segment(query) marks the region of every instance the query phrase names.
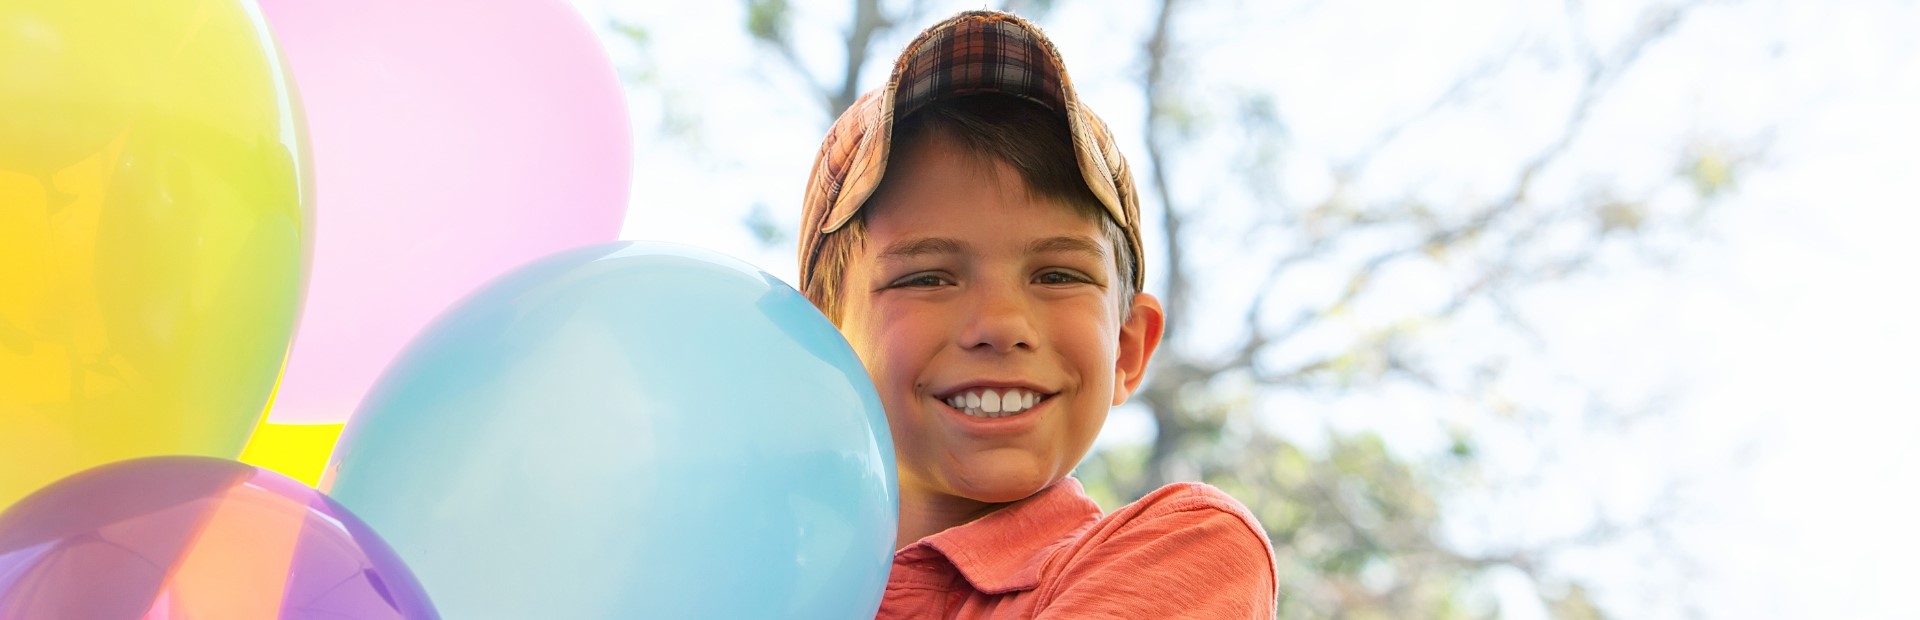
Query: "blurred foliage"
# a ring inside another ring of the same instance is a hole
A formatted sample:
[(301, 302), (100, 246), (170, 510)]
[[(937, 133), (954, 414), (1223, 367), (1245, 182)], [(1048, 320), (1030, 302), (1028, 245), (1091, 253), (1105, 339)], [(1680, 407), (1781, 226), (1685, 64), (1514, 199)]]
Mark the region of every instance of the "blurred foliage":
[(771, 211), (765, 203), (756, 202), (750, 207), (749, 212), (743, 217), (743, 224), (762, 247), (773, 247), (794, 241), (789, 232), (779, 225)]
[[(1247, 163), (1235, 172), (1252, 200), (1280, 194), (1276, 170), (1287, 154), (1286, 121), (1269, 95), (1252, 95), (1208, 111), (1186, 80), (1183, 50), (1199, 42), (1182, 37), (1181, 18), (1191, 2), (1159, 0), (1153, 30), (1142, 37), (1142, 92), (1149, 105), (1144, 208), (1154, 208), (1167, 236), (1167, 314), (1173, 322), (1146, 386), (1136, 397), (1150, 412), (1157, 432), (1151, 445), (1109, 449), (1092, 456), (1077, 473), (1106, 507), (1116, 506), (1170, 481), (1201, 479), (1245, 501), (1270, 533), (1281, 568), (1281, 618), (1471, 618), (1503, 615), (1490, 589), (1497, 573), (1519, 573), (1554, 619), (1601, 618), (1585, 587), (1554, 572), (1550, 562), (1566, 548), (1604, 545), (1660, 524), (1656, 514), (1625, 527), (1602, 517), (1563, 541), (1502, 540), (1497, 548), (1452, 545), (1443, 534), (1447, 498), (1487, 483), (1478, 436), (1554, 413), (1512, 400), (1495, 386), (1523, 358), (1434, 356), (1428, 336), (1473, 312), (1499, 317), (1494, 327), (1527, 342), (1538, 338), (1509, 300), (1527, 289), (1578, 277), (1612, 246), (1641, 247), (1650, 234), (1688, 233), (1697, 213), (1725, 194), (1742, 162), (1703, 146), (1681, 154), (1676, 179), (1692, 185), (1698, 201), (1673, 218), (1648, 208), (1651, 191), (1599, 186), (1585, 202), (1541, 199), (1535, 186), (1586, 133), (1589, 119), (1650, 45), (1670, 35), (1692, 6), (1656, 3), (1643, 12), (1635, 29), (1607, 45), (1588, 39), (1579, 2), (1564, 5), (1585, 62), (1574, 69), (1579, 83), (1560, 126), (1536, 139), (1541, 143), (1489, 197), (1436, 205), (1421, 197), (1365, 201), (1352, 190), (1381, 152), (1436, 114), (1471, 103), (1470, 93), (1516, 61), (1503, 55), (1464, 75), (1425, 109), (1336, 167), (1335, 187), (1319, 202), (1270, 201), (1244, 226), (1274, 231), (1226, 256), (1210, 255), (1195, 227), (1214, 217), (1215, 196), (1178, 188), (1206, 185), (1186, 178), (1225, 138)], [(1444, 448), (1426, 456), (1396, 454), (1372, 431), (1330, 431), (1312, 450), (1256, 421), (1262, 393), (1365, 394), (1397, 386), (1427, 390), (1435, 404), (1466, 403), (1490, 415), (1481, 423), (1451, 425)], [(1379, 291), (1391, 271), (1412, 266), (1452, 276), (1454, 293), (1438, 304), (1383, 307)], [(1221, 312), (1217, 284), (1196, 276), (1256, 257), (1270, 247), (1272, 266), (1245, 306)], [(1274, 300), (1282, 278), (1311, 269), (1332, 270), (1345, 285), (1321, 300)], [(1201, 345), (1190, 336), (1194, 321), (1230, 320), (1243, 316), (1243, 330), (1226, 345)], [(1344, 342), (1308, 347), (1316, 354), (1298, 355), (1300, 337), (1328, 327), (1350, 335)], [(1630, 417), (1601, 410), (1595, 417), (1609, 423)], [(1291, 302), (1292, 315), (1272, 311)]]
[(787, 44), (787, 31), (791, 13), (787, 0), (747, 0), (746, 5), (747, 12), (746, 29), (750, 35), (761, 41), (777, 45)]

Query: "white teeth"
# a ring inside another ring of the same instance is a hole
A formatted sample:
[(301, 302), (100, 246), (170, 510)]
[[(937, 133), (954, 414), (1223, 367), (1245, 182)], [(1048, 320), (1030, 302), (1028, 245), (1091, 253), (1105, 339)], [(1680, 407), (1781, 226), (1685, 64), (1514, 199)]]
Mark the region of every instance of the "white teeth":
[(1012, 415), (1032, 408), (1044, 397), (1032, 391), (1018, 388), (1010, 388), (1003, 391), (987, 390), (977, 390), (951, 396), (946, 399), (946, 403), (972, 417), (994, 418)]

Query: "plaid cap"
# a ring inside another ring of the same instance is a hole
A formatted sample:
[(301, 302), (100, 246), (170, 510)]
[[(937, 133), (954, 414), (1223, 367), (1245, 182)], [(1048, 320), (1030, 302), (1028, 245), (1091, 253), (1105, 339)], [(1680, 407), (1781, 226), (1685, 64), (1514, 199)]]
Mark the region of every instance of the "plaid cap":
[(878, 187), (887, 165), (894, 118), (903, 118), (934, 101), (971, 94), (1000, 93), (1033, 101), (1061, 115), (1068, 125), (1078, 166), (1088, 187), (1116, 223), (1126, 232), (1136, 264), (1132, 280), (1136, 290), (1144, 290), (1144, 255), (1140, 234), (1138, 201), (1131, 174), (1105, 123), (1079, 101), (1056, 49), (1037, 26), (1010, 14), (991, 11), (966, 11), (931, 26), (905, 47), (896, 61), (889, 85), (862, 95), (833, 125), (817, 154), (804, 196), (799, 245), (800, 279), (803, 289), (811, 287), (812, 273), (826, 236), (848, 223)]

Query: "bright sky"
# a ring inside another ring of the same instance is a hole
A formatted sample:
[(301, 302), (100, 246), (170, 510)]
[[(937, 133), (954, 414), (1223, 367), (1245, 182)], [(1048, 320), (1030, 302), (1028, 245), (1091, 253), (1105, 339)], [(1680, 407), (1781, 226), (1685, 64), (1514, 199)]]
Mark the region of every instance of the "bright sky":
[[(1667, 416), (1618, 440), (1567, 443), (1561, 486), (1580, 487), (1623, 510), (1649, 502), (1660, 479), (1685, 477), (1695, 510), (1673, 543), (1700, 562), (1684, 606), (1641, 593), (1671, 579), (1642, 573), (1633, 555), (1572, 557), (1564, 568), (1598, 583), (1602, 600), (1625, 617), (1677, 617), (1695, 608), (1708, 618), (1895, 618), (1920, 616), (1908, 591), (1920, 544), (1911, 489), (1920, 489), (1920, 460), (1906, 450), (1920, 437), (1920, 333), (1910, 322), (1920, 311), (1911, 269), (1920, 263), (1920, 245), (1907, 240), (1920, 225), (1913, 146), (1920, 143), (1920, 4), (1887, 0), (1840, 3), (1760, 1), (1712, 4), (1652, 49), (1577, 150), (1575, 168), (1607, 170), (1621, 186), (1648, 185), (1667, 175), (1689, 136), (1761, 156), (1707, 230), (1671, 268), (1623, 271), (1539, 292), (1523, 300), (1551, 348), (1542, 377), (1576, 377), (1629, 401), (1671, 391)], [(647, 27), (652, 41), (643, 49), (608, 35), (608, 49), (622, 69), (663, 86), (628, 89), (638, 134), (633, 198), (623, 237), (691, 243), (734, 254), (792, 282), (791, 241), (763, 249), (741, 223), (756, 203), (787, 229), (826, 121), (789, 72), (746, 40), (740, 4), (574, 0), (598, 24), (613, 16)], [(1307, 14), (1291, 3), (1228, 2), (1201, 7), (1189, 25), (1208, 42), (1191, 57), (1189, 80), (1203, 92), (1260, 83), (1277, 95), (1288, 121), (1296, 161), (1323, 161), (1367, 140), (1385, 122), (1408, 114), (1488, 51), (1515, 44), (1525, 58), (1565, 56), (1565, 50), (1523, 33), (1566, 27), (1560, 2), (1320, 2)], [(1504, 104), (1431, 123), (1381, 162), (1366, 186), (1385, 193), (1416, 185), (1429, 192), (1469, 194), (1493, 182), (1482, 177), (1536, 146), (1523, 139), (1557, 123), (1570, 88), (1544, 70), (1499, 82), (1481, 95)], [(1132, 78), (1145, 7), (1065, 0), (1045, 22), (1087, 100), (1117, 127), (1128, 153), (1139, 153), (1141, 106)], [(840, 62), (832, 36), (847, 23), (845, 3), (799, 3), (802, 52), (826, 76)], [(1340, 424), (1393, 430), (1425, 410), (1378, 406), (1403, 401), (1387, 395), (1338, 410)], [(1612, 42), (1632, 26), (1638, 4), (1585, 2), (1593, 39)], [(1569, 515), (1563, 496), (1546, 491), (1506, 526), (1538, 536)], [(1332, 186), (1324, 169), (1293, 166), (1286, 185), (1305, 200)], [(864, 83), (877, 85), (907, 33), (879, 43)], [(1109, 426), (1111, 442), (1142, 437), (1143, 421), (1122, 411)], [(1578, 192), (1582, 179), (1544, 180), (1544, 191)], [(1507, 596), (1509, 618), (1545, 617)], [(1672, 137), (1666, 144), (1632, 139), (1648, 135)], [(1268, 403), (1312, 409), (1313, 402)]]

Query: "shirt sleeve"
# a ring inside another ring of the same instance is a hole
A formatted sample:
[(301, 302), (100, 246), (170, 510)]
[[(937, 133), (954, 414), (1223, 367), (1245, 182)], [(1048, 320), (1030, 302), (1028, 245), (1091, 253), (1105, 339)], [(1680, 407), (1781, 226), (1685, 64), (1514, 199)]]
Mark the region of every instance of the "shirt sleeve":
[(1276, 572), (1271, 546), (1263, 530), (1243, 505), (1219, 490), (1205, 485), (1186, 483), (1167, 486), (1116, 513), (1074, 548), (1064, 551), (1058, 573), (1043, 583), (1037, 619), (1142, 618), (1273, 619), (1277, 594)]

